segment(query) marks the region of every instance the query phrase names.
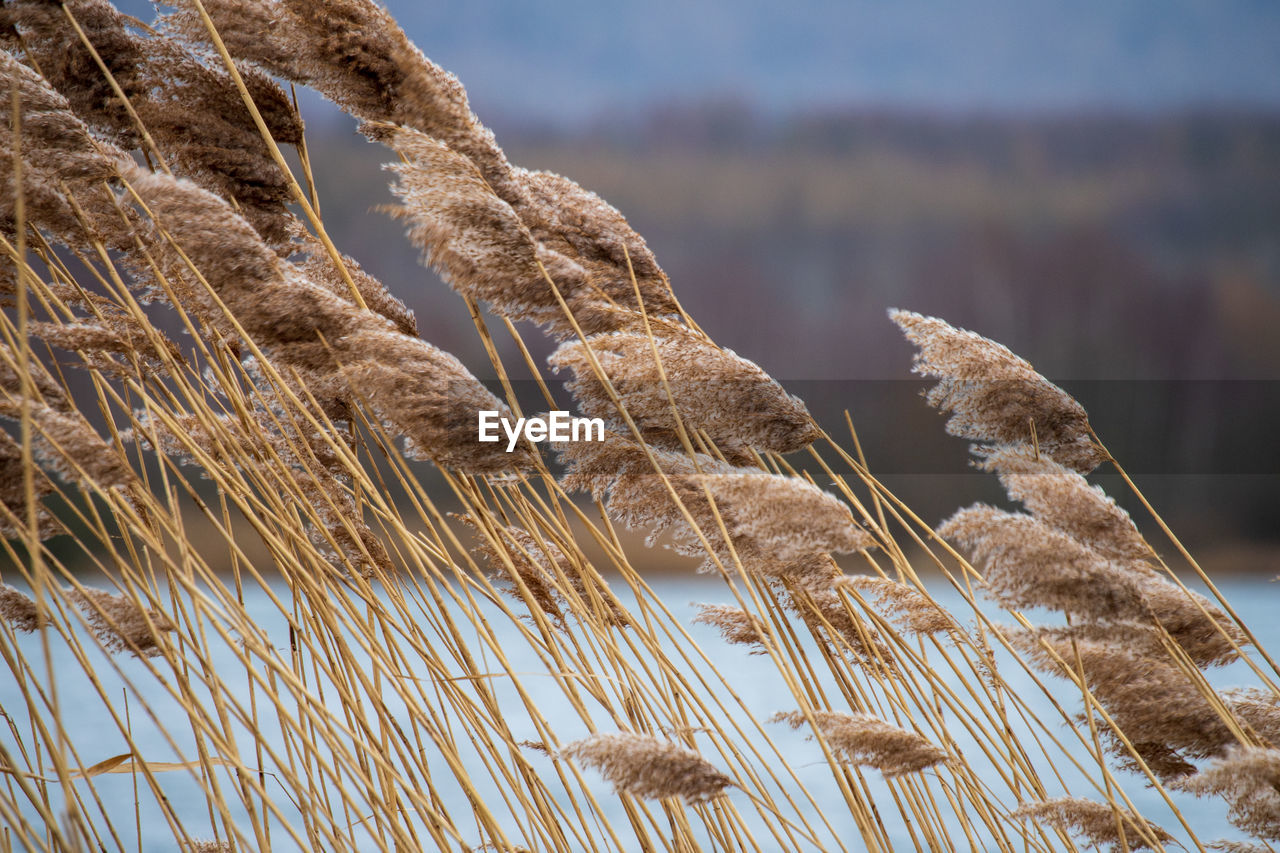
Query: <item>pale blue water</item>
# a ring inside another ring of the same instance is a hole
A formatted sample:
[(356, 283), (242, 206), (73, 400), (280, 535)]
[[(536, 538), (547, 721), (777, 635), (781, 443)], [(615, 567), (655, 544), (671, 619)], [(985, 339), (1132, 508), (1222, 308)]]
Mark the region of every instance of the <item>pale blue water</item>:
[[(727, 645), (712, 628), (692, 624), (695, 601), (733, 603), (721, 581), (695, 576), (654, 578), (654, 589), (731, 683), (735, 693), (758, 720), (794, 707), (786, 686), (766, 657), (748, 655), (744, 647)], [(106, 699), (122, 714), (127, 691), (133, 731), (142, 754), (152, 761), (191, 760), (197, 755), (181, 706), (164, 690), (174, 679), (149, 673), (144, 663), (125, 656), (98, 655), (91, 661)], [(50, 661), (68, 739), (86, 766), (127, 751), (126, 742), (67, 646), (54, 637), (50, 639)], [(818, 804), (836, 838), (822, 838), (824, 847), (862, 849), (856, 826), (815, 743), (776, 723), (765, 728)], [(522, 682), (563, 743), (586, 734), (586, 729), (545, 672), (542, 661), (495, 609), (492, 621), (513, 670), (523, 675)], [(1280, 650), (1280, 587), (1262, 579), (1230, 579), (1219, 586), (1266, 647)], [(213, 838), (208, 807), (197, 782), (183, 771), (159, 774), (165, 797), (195, 838)], [(93, 786), (120, 834), (118, 848), (139, 849), (134, 822), (134, 777), (126, 774), (96, 777)], [(1202, 841), (1241, 837), (1226, 821), (1222, 802), (1179, 797), (1176, 804)], [(161, 810), (140, 780), (141, 850), (177, 849)], [(1120, 774), (1126, 792), (1143, 815), (1180, 836), (1178, 824), (1161, 798), (1133, 775)], [(287, 657), (287, 623), (264, 593), (247, 591), (246, 605), (257, 623)], [(27, 705), (7, 670), (0, 678), (0, 704), (25, 743), (31, 742)], [(540, 739), (514, 689), (494, 679), (494, 687), (516, 739)], [(1009, 660), (1002, 660), (1001, 674), (1044, 720), (1054, 719), (1048, 700)], [(866, 773), (897, 850), (915, 849), (876, 773)], [(461, 826), (470, 809), (443, 761), (432, 761), (432, 776), (448, 800), (444, 805)], [(33, 668), (32, 679), (47, 690), (46, 663), (38, 635), (22, 635), (17, 650)], [(583, 773), (597, 798), (611, 809), (610, 820), (625, 831), (627, 819), (603, 780), (589, 770)], [(475, 756), (469, 757), (472, 779), (481, 796), (500, 807), (500, 791)], [(743, 791), (729, 794), (766, 850), (772, 842)], [(1257, 684), (1243, 663), (1210, 673), (1214, 686)], [(236, 683), (241, 666), (224, 646), (225, 658), (209, 662), (225, 683)], [(963, 603), (941, 581), (930, 586), (936, 598), (964, 621)], [(981, 769), (984, 759), (957, 725), (954, 738), (974, 767)], [(1063, 683), (1053, 683), (1055, 694), (1071, 714), (1080, 710), (1079, 698)], [(1096, 797), (1076, 772), (1063, 774), (1072, 794)], [(279, 746), (282, 740), (275, 722), (265, 717), (259, 725), (267, 741)], [(556, 779), (549, 758), (530, 752), (528, 758), (550, 780)], [(282, 831), (273, 830), (273, 849), (289, 850), (297, 847)], [(13, 753), (16, 745), (12, 730), (0, 729), (0, 744)], [(394, 717), (404, 713), (404, 706), (391, 693), (383, 694)], [(0, 797), (20, 803), (23, 799), (11, 782)], [(288, 820), (297, 814), (283, 795), (277, 799)], [(242, 750), (251, 740), (247, 731), (233, 725)], [(1054, 734), (1069, 743), (1071, 732), (1061, 724)], [(736, 710), (729, 712), (750, 731), (745, 715)], [(961, 850), (968, 847), (961, 833), (952, 840)], [(36, 821), (34, 809), (19, 807), (28, 820)], [(334, 815), (339, 824), (362, 817)], [(470, 637), (469, 647), (480, 651), (483, 644)], [(943, 678), (955, 687), (959, 679), (949, 674)], [(625, 601), (624, 589), (615, 582), (614, 588)], [(50, 799), (62, 801), (56, 785)], [(82, 794), (89, 790), (83, 781), (76, 783)], [(118, 849), (108, 835), (107, 849)], [(171, 744), (160, 726), (174, 735)], [(247, 689), (237, 695), (247, 704)], [(468, 756), (464, 741), (458, 751)]]

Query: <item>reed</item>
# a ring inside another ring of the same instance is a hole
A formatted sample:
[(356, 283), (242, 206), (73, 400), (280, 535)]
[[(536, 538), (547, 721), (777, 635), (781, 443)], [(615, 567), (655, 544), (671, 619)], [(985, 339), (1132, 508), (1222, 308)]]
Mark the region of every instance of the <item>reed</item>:
[[(102, 0), (0, 6), (0, 68), (11, 96), (2, 129), (4, 297), (0, 322), (0, 493), (5, 559), (0, 595), (0, 652), (7, 670), (0, 741), (0, 849), (375, 850), (1024, 850), (1213, 848), (1179, 807), (1213, 795), (1249, 840), (1222, 840), (1216, 850), (1280, 841), (1280, 673), (1226, 600), (1187, 589), (1181, 574), (1200, 569), (1157, 517), (1186, 566), (1168, 563), (1119, 504), (1085, 479), (1098, 465), (1118, 468), (1076, 401), (1003, 346), (938, 319), (896, 310), (889, 316), (919, 348), (915, 371), (939, 382), (927, 397), (1022, 509), (967, 507), (935, 529), (890, 492), (863, 463), (856, 435), (833, 437), (760, 366), (715, 344), (684, 311), (652, 253), (617, 210), (567, 178), (512, 165), (452, 75), (430, 62), (373, 0), (185, 0), (151, 27), (139, 27)], [(389, 150), (397, 221), (471, 310), (507, 399), (492, 394), (458, 359), (421, 339), (405, 304), (329, 241), (311, 181), (301, 117), (273, 77), (321, 91)], [(520, 414), (509, 379), (515, 368), (566, 372), (577, 411), (609, 423), (604, 441), (504, 447), (476, 441), (477, 411)], [(708, 573), (723, 597), (687, 621), (648, 581), (624, 527), (642, 531), (684, 571)], [(546, 367), (502, 363), (489, 325), (513, 336), (543, 332), (559, 342)], [(1210, 669), (1234, 661), (1252, 683), (1220, 688)], [(280, 146), (294, 147), (305, 174), (291, 174)], [(688, 621), (721, 633), (700, 644)], [(1028, 609), (1062, 616), (1034, 625)]]

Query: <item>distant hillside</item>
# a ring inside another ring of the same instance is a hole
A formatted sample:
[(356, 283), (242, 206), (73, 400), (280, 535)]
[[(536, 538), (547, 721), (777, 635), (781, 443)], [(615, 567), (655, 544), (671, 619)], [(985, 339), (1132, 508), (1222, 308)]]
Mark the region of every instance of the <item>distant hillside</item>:
[(660, 101), (730, 95), (772, 110), (804, 109), (831, 104), (890, 104), (937, 108), (1058, 109), (1095, 105), (1150, 109), (1209, 102), (1280, 103), (1280, 4), (1263, 0), (1044, 0), (969, 0), (960, 4), (921, 0), (798, 0), (788, 3), (759, 3), (736, 0), (648, 0), (641, 2), (466, 0), (388, 0), (388, 6), (427, 55), (459, 75), (482, 108), (574, 119), (606, 108), (620, 113)]
[[(775, 113), (848, 105), (892, 105), (931, 109), (1053, 111), (1105, 106), (1122, 109), (1156, 110), (1208, 104), (1280, 105), (1280, 4), (1269, 0), (968, 0), (954, 4), (929, 0), (812, 0), (764, 3), (735, 0), (624, 0), (603, 3), (581, 0), (385, 0), (385, 4), (425, 54), (462, 78), (480, 112), (493, 123), (505, 116), (576, 121), (605, 111), (622, 115), (663, 102), (734, 98)], [(153, 16), (148, 0), (123, 0), (118, 6), (146, 21)]]

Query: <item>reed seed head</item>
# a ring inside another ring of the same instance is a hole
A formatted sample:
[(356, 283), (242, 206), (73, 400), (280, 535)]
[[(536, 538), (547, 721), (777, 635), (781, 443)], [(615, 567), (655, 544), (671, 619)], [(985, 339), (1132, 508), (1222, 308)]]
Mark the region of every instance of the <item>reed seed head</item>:
[(924, 635), (959, 630), (956, 622), (942, 607), (915, 588), (891, 579), (867, 576), (850, 576), (839, 579), (840, 584), (874, 597), (878, 604), (891, 617), (894, 622), (910, 633)]
[(1152, 839), (1158, 842), (1172, 841), (1172, 836), (1155, 824), (1136, 816), (1131, 812), (1113, 805), (1079, 798), (1062, 797), (1043, 801), (1023, 804), (1012, 813), (1015, 818), (1034, 821), (1040, 824), (1076, 834), (1092, 845), (1111, 844), (1111, 850), (1118, 851), (1126, 848), (1130, 850), (1155, 849)]
[(683, 746), (651, 736), (623, 732), (595, 734), (569, 744), (562, 749), (561, 756), (598, 769), (618, 793), (653, 799), (680, 797), (693, 805), (721, 796), (734, 781), (697, 753)]
[[(904, 730), (868, 714), (815, 710), (811, 712), (814, 724), (838, 759), (854, 764), (874, 767), (890, 778), (925, 770), (948, 760), (947, 752), (917, 733)], [(810, 724), (803, 712), (779, 712), (771, 718), (771, 722), (783, 722), (795, 729), (800, 729)]]
[(128, 651), (137, 657), (155, 657), (163, 654), (161, 635), (176, 630), (176, 626), (162, 613), (145, 607), (136, 599), (125, 594), (115, 594), (92, 588), (73, 589), (68, 587), (64, 592), (67, 600), (83, 612), (93, 633), (106, 650), (113, 653)]
[(1183, 782), (1181, 788), (1197, 795), (1215, 794), (1223, 796), (1230, 806), (1228, 816), (1233, 824), (1251, 836), (1268, 841), (1280, 841), (1280, 749), (1234, 745), (1227, 750), (1225, 755)]
[(1031, 443), (1033, 427), (1039, 450), (1065, 466), (1086, 474), (1106, 459), (1101, 449), (1091, 439), (1087, 414), (1076, 400), (1035, 371), (1032, 366), (1002, 345), (974, 333), (952, 327), (942, 320), (902, 310), (891, 310), (890, 317), (919, 349), (912, 368), (917, 374), (940, 380), (926, 395), (929, 404), (951, 415), (946, 428), (950, 434), (994, 445)]
[(802, 401), (791, 395), (757, 365), (690, 332), (671, 332), (669, 336), (652, 338), (640, 333), (618, 332), (564, 343), (547, 361), (557, 371), (568, 368), (575, 376), (567, 385), (584, 412), (607, 420), (617, 429), (625, 428), (625, 422), (594, 368), (587, 346), (617, 393), (622, 404), (647, 440), (669, 449), (681, 447), (672, 409), (674, 403), (687, 431), (704, 430), (725, 454), (738, 459), (749, 459), (749, 448), (785, 453), (804, 448), (821, 435)]
[(26, 633), (31, 633), (40, 628), (44, 620), (35, 601), (19, 590), (6, 584), (0, 584), (0, 619), (9, 624), (14, 630)]
[(725, 641), (731, 644), (748, 646), (752, 655), (766, 654), (765, 639), (768, 635), (768, 629), (761, 619), (736, 606), (700, 603), (696, 605), (700, 611), (693, 619), (694, 623), (704, 624), (717, 629)]

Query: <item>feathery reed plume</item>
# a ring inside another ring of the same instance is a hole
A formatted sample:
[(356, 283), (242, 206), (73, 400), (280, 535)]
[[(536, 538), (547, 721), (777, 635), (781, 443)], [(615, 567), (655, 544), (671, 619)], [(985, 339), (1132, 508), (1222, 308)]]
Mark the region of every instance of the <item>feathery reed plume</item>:
[[(687, 430), (705, 430), (723, 452), (739, 460), (750, 459), (749, 448), (788, 453), (809, 445), (821, 434), (802, 401), (788, 393), (757, 365), (690, 332), (673, 331), (653, 339), (642, 333), (616, 332), (563, 343), (547, 360), (556, 371), (569, 368), (575, 377), (567, 384), (582, 410), (623, 429), (625, 423), (596, 372), (587, 348), (610, 381), (624, 407), (648, 441), (671, 449), (681, 446), (672, 409), (673, 401)], [(664, 384), (654, 353), (655, 346), (668, 382)]]
[(39, 629), (44, 621), (36, 602), (28, 596), (15, 588), (6, 584), (0, 584), (0, 619), (10, 625), (14, 630), (29, 633)]
[[(81, 352), (87, 365), (103, 371), (124, 375), (136, 375), (135, 367), (144, 375), (153, 375), (163, 370), (166, 360), (180, 363), (183, 357), (178, 346), (159, 329), (145, 329), (141, 322), (120, 312), (116, 312), (97, 320), (78, 318), (73, 324), (45, 323), (31, 323), (28, 328), (30, 335), (65, 350)], [(123, 356), (119, 360), (112, 356)]]
[(800, 618), (815, 639), (826, 644), (833, 653), (860, 665), (873, 665), (885, 668), (895, 667), (895, 658), (874, 626), (856, 613), (848, 599), (841, 594), (838, 584), (827, 587), (789, 583), (783, 579), (782, 584), (784, 594), (780, 602), (786, 609)]
[[(315, 89), (347, 112), (360, 119), (406, 126), (438, 139), (473, 162), (500, 197), (514, 204), (523, 194), (492, 134), (471, 112), (466, 93), (456, 77), (428, 60), (410, 41), (385, 9), (370, 0), (334, 0), (318, 5), (302, 0), (209, 0), (203, 4), (227, 49), (237, 58), (254, 62), (276, 75)], [(166, 25), (196, 42), (211, 40), (205, 24), (189, 0), (180, 0), (177, 11), (165, 19)]]
[(1217, 840), (1206, 845), (1207, 849), (1227, 853), (1276, 853), (1276, 849), (1269, 845), (1227, 840)]
[(891, 310), (889, 316), (919, 349), (912, 368), (916, 374), (940, 380), (926, 395), (929, 404), (951, 415), (946, 425), (947, 433), (996, 445), (1029, 443), (1033, 432), (1040, 451), (1067, 467), (1087, 474), (1106, 458), (1091, 438), (1087, 414), (1077, 401), (1035, 371), (1032, 366), (1002, 345), (969, 331), (957, 329), (941, 320), (906, 311)]
[(104, 441), (101, 437), (78, 411), (62, 412), (47, 406), (34, 406), (32, 412), (33, 420), (38, 429), (35, 446), (36, 456), (46, 470), (56, 473), (65, 481), (76, 483), (86, 490), (124, 487), (136, 481), (136, 476), (121, 453)]
[(1064, 831), (1076, 833), (1091, 845), (1111, 844), (1112, 851), (1146, 849), (1155, 849), (1150, 839), (1160, 842), (1173, 840), (1171, 835), (1155, 824), (1118, 807), (1081, 798), (1061, 797), (1022, 805), (1012, 813), (1015, 818), (1030, 820)]
[(1181, 588), (1159, 576), (1140, 578), (1139, 585), (1144, 605), (1152, 617), (1177, 643), (1199, 667), (1220, 666), (1240, 659), (1240, 647), (1249, 642), (1244, 633), (1223, 611), (1200, 594)]
[[(392, 321), (398, 331), (410, 337), (418, 337), (419, 333), (415, 316), (403, 301), (391, 294), (383, 284), (365, 270), (353, 257), (343, 254), (341, 258), (343, 265), (368, 309)], [(323, 247), (316, 240), (304, 240), (304, 246), (307, 254), (295, 264), (302, 275), (314, 283), (329, 290), (338, 297), (349, 300), (351, 293), (349, 285)]]
[(1129, 559), (1122, 562), (1106, 558), (1070, 536), (1032, 516), (1000, 510), (980, 504), (959, 511), (936, 529), (941, 536), (969, 548), (983, 569), (986, 588), (996, 602), (1011, 608), (1044, 606), (1090, 620), (1113, 622), (1159, 623), (1199, 666), (1227, 664), (1239, 657), (1238, 646), (1247, 639), (1219, 608), (1197, 594), (1183, 589), (1156, 575), (1148, 563)]
[(1141, 619), (1145, 613), (1136, 575), (1101, 557), (1067, 535), (1053, 529), (1034, 517), (979, 504), (959, 511), (937, 528), (938, 535), (970, 549), (983, 571), (986, 587), (992, 597), (1004, 607), (1017, 608), (1044, 606), (1096, 620)]
[[(635, 323), (625, 312), (591, 310), (604, 302), (635, 307), (635, 286), (639, 287), (646, 312), (653, 316), (674, 315), (679, 309), (651, 250), (613, 207), (564, 176), (513, 168), (490, 132), (471, 111), (465, 90), (455, 77), (430, 61), (413, 45), (386, 11), (370, 0), (338, 0), (319, 7), (301, 0), (271, 0), (255, 3), (244, 0), (210, 0), (203, 5), (232, 55), (255, 62), (281, 77), (313, 87), (364, 123), (366, 132), (390, 142), (379, 125), (398, 125), (433, 139), (470, 161), (493, 193), (512, 208), (550, 257), (566, 256), (556, 264), (568, 273), (575, 262), (590, 273), (597, 294), (574, 308), (582, 326), (592, 332), (618, 329)], [(170, 26), (194, 41), (209, 41), (208, 29), (188, 0), (169, 19)], [(551, 328), (563, 337), (573, 333), (566, 323)], [(551, 272), (558, 286), (564, 287), (559, 276)]]
[[(588, 580), (568, 556), (556, 544), (534, 536), (524, 529), (514, 526), (506, 526), (499, 531), (502, 541), (502, 553), (481, 535), (478, 521), (472, 514), (458, 517), (477, 531), (478, 544), (475, 549), (484, 556), (492, 573), (508, 593), (517, 598), (521, 597), (520, 582), (527, 588), (533, 600), (562, 632), (570, 629), (564, 612), (573, 610), (569, 598), (562, 589), (560, 578), (564, 578), (578, 599), (590, 606), (592, 598), (587, 586)], [(605, 610), (603, 617), (607, 624), (626, 625), (625, 613), (606, 590), (600, 590)], [(510, 562), (510, 568), (503, 558), (504, 554)]]
[[(642, 237), (633, 230), (619, 211), (598, 196), (565, 177), (551, 172), (516, 169), (516, 177), (529, 196), (519, 210), (535, 237), (547, 248), (574, 260), (589, 273), (592, 286), (603, 296), (594, 305), (614, 304), (636, 310), (635, 291), (639, 290), (644, 309), (651, 319), (676, 315), (679, 309), (664, 273)], [(589, 311), (575, 312), (583, 328), (591, 332), (623, 328), (623, 318), (591, 317)]]
[[(921, 771), (945, 762), (948, 758), (946, 751), (932, 744), (919, 734), (904, 730), (868, 714), (813, 710), (812, 714), (813, 722), (835, 755), (840, 759), (854, 764), (871, 766), (879, 770), (888, 778)], [(808, 725), (809, 721), (801, 711), (776, 713), (769, 721), (785, 723), (798, 730)]]
[[(721, 518), (735, 547), (783, 564), (816, 552), (833, 551), (847, 553), (870, 547), (874, 541), (854, 520), (849, 507), (836, 497), (796, 477), (773, 475), (758, 469), (736, 467), (699, 454), (693, 461), (685, 455), (645, 448), (617, 434), (606, 432), (604, 441), (567, 443), (556, 448), (567, 470), (563, 482), (566, 490), (586, 490), (598, 499), (606, 499), (610, 516), (627, 526), (651, 528), (650, 545), (665, 529), (673, 532), (673, 547), (681, 553), (708, 556), (703, 541), (691, 527), (670, 494), (669, 485), (712, 548), (729, 560), (716, 515)], [(707, 497), (708, 491), (715, 504), (714, 511)]]
[(767, 633), (766, 622), (737, 606), (698, 603), (699, 614), (693, 618), (693, 622), (710, 626), (718, 630), (725, 641), (731, 644), (750, 646), (750, 654), (758, 655), (767, 653), (764, 646)]
[(140, 601), (124, 593), (116, 594), (93, 588), (66, 588), (64, 592), (65, 598), (83, 612), (94, 635), (107, 651), (114, 653), (128, 651), (137, 657), (155, 657), (163, 654), (160, 635), (176, 630), (176, 626), (163, 614), (153, 609), (143, 607)]
[(574, 333), (547, 279), (548, 275), (571, 306), (586, 283), (585, 273), (577, 264), (538, 243), (510, 205), (495, 193), (472, 161), (419, 132), (403, 128), (376, 125), (376, 135), (404, 157), (404, 162), (389, 165), (399, 179), (392, 189), (402, 203), (392, 214), (410, 223), (408, 236), (424, 253), (425, 260), (459, 293), (489, 303), (495, 311), (516, 320), (528, 320), (550, 327), (562, 336)]
[[(71, 112), (66, 99), (53, 90), (44, 79), (5, 50), (0, 50), (0, 74), (9, 89), (17, 88), (20, 109), (24, 210), (29, 226), (39, 227), (64, 244), (82, 246), (99, 239), (114, 247), (122, 247), (121, 221), (113, 195), (102, 183), (115, 176), (120, 164), (129, 160), (126, 154), (112, 145), (92, 137), (84, 123)], [(7, 234), (14, 234), (16, 197), (12, 158), (0, 157), (0, 181), (6, 190), (0, 198), (0, 228)], [(0, 141), (8, 151), (14, 150), (12, 110), (6, 110), (0, 120)], [(73, 195), (83, 217), (68, 199)]]
[[(739, 558), (751, 572), (787, 588), (810, 591), (829, 590), (837, 586), (844, 573), (829, 554), (820, 552), (807, 553), (791, 560), (782, 560), (773, 555), (751, 547), (750, 543), (744, 543), (739, 552)], [(865, 546), (854, 550), (871, 550), (875, 545), (868, 533)]]
[(1237, 739), (1216, 708), (1211, 705), (1183, 671), (1165, 655), (1156, 657), (1150, 645), (1144, 650), (1131, 631), (1094, 630), (1086, 633), (1076, 629), (1039, 629), (1007, 632), (1013, 645), (1042, 671), (1062, 676), (1081, 669), (1088, 687), (1130, 741), (1154, 745), (1190, 758), (1205, 758), (1219, 755)]
[(824, 551), (851, 553), (872, 547), (874, 543), (869, 534), (856, 523), (851, 510), (842, 500), (800, 478), (776, 475), (752, 467), (695, 475), (692, 480), (708, 489), (729, 525), (731, 535), (751, 540), (756, 546), (783, 560), (792, 561), (814, 552)]
[[(146, 155), (158, 153), (175, 172), (234, 202), (270, 246), (283, 251), (303, 229), (286, 206), (291, 199), (288, 179), (274, 162), (231, 77), (221, 65), (210, 65), (175, 41), (157, 33), (138, 34), (129, 30), (127, 19), (104, 0), (71, 0), (63, 5), (21, 0), (5, 4), (0, 14), (5, 31), (19, 34), (28, 59), (46, 75), (52, 86), (68, 98), (76, 115), (126, 149), (143, 146)], [(269, 77), (254, 68), (244, 67), (238, 70), (274, 138), (285, 144), (298, 144), (302, 139), (302, 123), (288, 97)], [(73, 17), (130, 104), (132, 116), (120, 100), (69, 19)], [(145, 149), (139, 121), (159, 151)]]
[(1225, 703), (1237, 717), (1245, 722), (1265, 741), (1272, 744), (1280, 744), (1280, 696), (1269, 690), (1254, 688), (1228, 688), (1218, 691)]
[[(33, 435), (35, 456), (48, 469), (66, 481), (80, 484), (85, 489), (122, 487), (135, 481), (135, 476), (126, 461), (116, 448), (106, 443), (76, 408), (43, 366), (33, 361), (27, 365), (36, 396), (27, 403), (35, 430)], [(16, 356), (7, 345), (0, 343), (0, 417), (16, 420), (20, 418), (26, 386), (18, 377), (19, 364)]]
[[(183, 252), (182, 265), (189, 261), (252, 339), (281, 361), (309, 374), (321, 394), (365, 401), (394, 432), (407, 437), (408, 452), (470, 473), (492, 473), (530, 466), (533, 453), (524, 445), (509, 454), (476, 440), (475, 411), (495, 410), (510, 418), (509, 409), (488, 391), (453, 356), (396, 330), (388, 319), (356, 307), (306, 279), (295, 267), (279, 260), (257, 234), (219, 198), (184, 181), (129, 169), (128, 183), (148, 207), (155, 221)], [(179, 260), (170, 252), (169, 263), (178, 269)]]
[(232, 853), (234, 848), (231, 842), (227, 841), (203, 840), (193, 841), (187, 845), (187, 849), (193, 853)]
[(677, 744), (654, 737), (626, 732), (610, 733), (598, 733), (566, 745), (561, 751), (562, 756), (598, 770), (614, 787), (615, 791), (643, 798), (679, 797), (695, 805), (723, 795), (726, 787), (735, 783), (696, 752)]
[(1153, 554), (1129, 514), (1098, 486), (1090, 485), (1081, 474), (1045, 456), (1036, 457), (1030, 445), (1011, 445), (980, 452), (977, 467), (999, 473), (999, 478), (1009, 497), (1022, 503), (1030, 513), (1051, 527), (1067, 535), (1108, 559), (1120, 561), (1149, 561)]
[(913, 634), (925, 635), (958, 630), (958, 626), (953, 618), (937, 604), (919, 591), (903, 583), (886, 578), (866, 576), (847, 576), (839, 579), (839, 584), (873, 596), (878, 604), (900, 627)]
[[(27, 533), (28, 506), (25, 481), (26, 466), (21, 447), (7, 432), (0, 430), (0, 506), (0, 535), (7, 539), (24, 537)], [(53, 486), (41, 472), (32, 471), (38, 536), (41, 541), (61, 531), (61, 526), (40, 504), (40, 498), (53, 492)]]
[(1233, 746), (1228, 749), (1225, 755), (1182, 782), (1181, 788), (1197, 795), (1218, 794), (1224, 796), (1230, 807), (1229, 818), (1234, 825), (1255, 838), (1271, 841), (1280, 841), (1280, 748)]

